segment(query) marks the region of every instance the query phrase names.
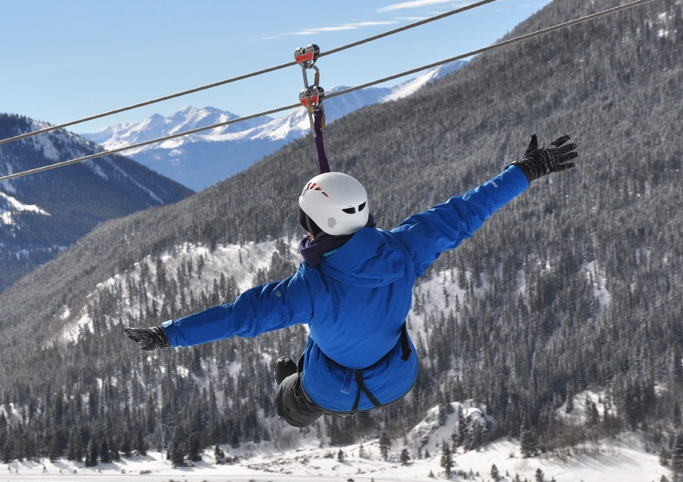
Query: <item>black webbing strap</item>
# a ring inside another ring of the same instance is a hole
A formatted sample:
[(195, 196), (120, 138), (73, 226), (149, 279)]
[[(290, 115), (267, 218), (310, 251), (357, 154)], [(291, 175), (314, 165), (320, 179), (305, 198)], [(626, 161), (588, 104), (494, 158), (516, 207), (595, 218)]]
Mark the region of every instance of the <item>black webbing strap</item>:
[(408, 360), (412, 352), (410, 346), (406, 323), (404, 323), (401, 329), (400, 339), (402, 351), (402, 354), (401, 358), (404, 362)]
[(367, 388), (364, 383), (361, 369), (355, 369), (355, 377), (358, 389), (353, 407), (351, 412), (355, 412), (358, 408), (360, 400), (361, 392), (365, 393), (367, 397), (375, 407), (381, 406), (380, 402), (377, 399)]
[[(361, 395), (362, 391), (376, 408), (382, 405), (378, 400), (365, 385), (363, 379), (363, 369), (355, 369), (354, 374), (358, 389), (352, 411), (355, 412), (358, 408)], [(404, 362), (408, 360), (412, 352), (410, 346), (406, 324), (404, 324), (401, 329), (400, 340), (402, 352), (401, 358)]]

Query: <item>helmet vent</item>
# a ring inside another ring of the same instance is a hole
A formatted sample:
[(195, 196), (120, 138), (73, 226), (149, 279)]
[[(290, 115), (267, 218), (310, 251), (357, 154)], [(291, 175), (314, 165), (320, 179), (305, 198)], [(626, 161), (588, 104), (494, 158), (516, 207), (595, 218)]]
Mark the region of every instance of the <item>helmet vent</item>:
[(342, 209), (342, 211), (348, 214), (354, 214), (357, 212), (361, 212), (365, 207), (366, 205), (365, 201), (364, 203), (362, 203), (358, 206), (357, 211), (355, 207), (346, 208)]

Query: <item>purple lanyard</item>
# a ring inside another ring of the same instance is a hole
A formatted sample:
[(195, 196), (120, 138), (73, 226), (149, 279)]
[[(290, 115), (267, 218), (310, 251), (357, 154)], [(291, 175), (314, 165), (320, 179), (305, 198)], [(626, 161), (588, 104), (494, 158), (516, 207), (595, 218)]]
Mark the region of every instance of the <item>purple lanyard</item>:
[(314, 121), (315, 143), (317, 153), (319, 170), (320, 174), (330, 172), (329, 164), (325, 152), (323, 143), (324, 117), (324, 113), (320, 108), (314, 112)]

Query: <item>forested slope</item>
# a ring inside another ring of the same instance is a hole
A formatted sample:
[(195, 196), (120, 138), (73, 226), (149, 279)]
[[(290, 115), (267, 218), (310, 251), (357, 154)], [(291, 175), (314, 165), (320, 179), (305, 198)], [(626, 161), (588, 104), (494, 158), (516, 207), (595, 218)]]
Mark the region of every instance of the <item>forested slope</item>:
[[(522, 425), (533, 426), (547, 449), (560, 444), (564, 431), (553, 412), (581, 389), (604, 390), (609, 412), (601, 414), (600, 433), (639, 428), (650, 430), (653, 447), (665, 446), (680, 424), (680, 400), (683, 381), (682, 356), (683, 214), (680, 208), (683, 144), (679, 139), (683, 114), (682, 3), (659, 1), (478, 56), (463, 69), (404, 100), (362, 109), (328, 126), (325, 140), (332, 167), (358, 177), (369, 190), (371, 207), (380, 227), (392, 227), (407, 215), (477, 186), (522, 154), (530, 134), (537, 133), (543, 143), (568, 132), (579, 146), (580, 160), (575, 170), (539, 180), (454, 252), (443, 256), (428, 274), (452, 273), (453, 282), (437, 292), (417, 288), (411, 326), (423, 358), (418, 382), (407, 398), (382, 410), (343, 419), (326, 418), (313, 428), (334, 444), (383, 429), (401, 435), (434, 404), (471, 398), (487, 406), (492, 422), (485, 437), (518, 436)], [(106, 223), (80, 243), (0, 296), (3, 362), (0, 372), (1, 404), (18, 407), (26, 422), (0, 421), (10, 425), (10, 456), (46, 451), (52, 441), (60, 457), (72, 446), (102, 439), (121, 448), (126, 439), (166, 448), (171, 440), (191, 439), (196, 446), (292, 437), (273, 419), (271, 359), (302, 351), (305, 332), (300, 328), (249, 340), (233, 340), (152, 355), (142, 354), (122, 336), (122, 325), (146, 326), (236, 296), (236, 273), (225, 273), (202, 291), (192, 291), (192, 282), (208, 275), (208, 266), (230, 242), (248, 249), (248, 243), (298, 237), (296, 199), (305, 181), (315, 174), (314, 149), (308, 137), (295, 142), (247, 170), (180, 203)], [(616, 5), (617, 1), (586, 3), (556, 0), (510, 33), (515, 36)], [(268, 267), (252, 270), (254, 282), (291, 275), (297, 262), (286, 243), (278, 243)], [(93, 332), (85, 331), (76, 343), (52, 343), (63, 325), (77, 321), (64, 315), (64, 307), (93, 319)], [(183, 259), (183, 245), (205, 247), (202, 258)], [(95, 287), (119, 274), (121, 282)], [(437, 306), (429, 298), (450, 300)]]

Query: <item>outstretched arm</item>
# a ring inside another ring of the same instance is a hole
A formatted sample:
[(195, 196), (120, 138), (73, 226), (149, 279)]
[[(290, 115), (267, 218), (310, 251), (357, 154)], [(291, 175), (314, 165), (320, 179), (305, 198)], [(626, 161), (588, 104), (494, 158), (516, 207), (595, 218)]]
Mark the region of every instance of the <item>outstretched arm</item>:
[(572, 160), (576, 158), (575, 144), (565, 144), (570, 136), (562, 136), (545, 147), (538, 148), (536, 135), (533, 135), (521, 160), (514, 162), (500, 174), (487, 182), (463, 195), (450, 198), (447, 202), (437, 205), (428, 210), (409, 217), (393, 231), (402, 237), (404, 245), (412, 252), (418, 275), (423, 274), (442, 252), (455, 248), (465, 239), (469, 237), (495, 212), (528, 188), (529, 183), (541, 176), (575, 167)]
[(295, 275), (282, 281), (269, 283), (250, 289), (241, 294), (234, 302), (221, 305), (177, 319), (167, 321), (158, 326), (147, 328), (125, 328), (126, 334), (144, 350), (152, 350), (170, 347), (189, 346), (215, 341), (233, 336), (246, 337), (254, 337), (266, 332), (281, 329), (296, 324), (309, 323), (312, 312), (312, 302), (308, 285), (300, 271)]

